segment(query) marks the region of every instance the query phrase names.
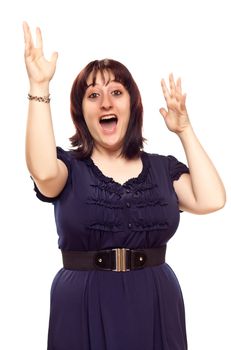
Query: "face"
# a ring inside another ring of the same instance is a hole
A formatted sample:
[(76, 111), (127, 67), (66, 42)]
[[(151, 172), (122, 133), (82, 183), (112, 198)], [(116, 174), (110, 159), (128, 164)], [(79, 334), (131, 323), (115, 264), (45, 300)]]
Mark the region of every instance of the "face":
[(83, 98), (82, 107), (84, 117), (88, 128), (91, 135), (94, 140), (94, 148), (101, 150), (106, 149), (110, 151), (121, 151), (130, 116), (130, 95), (124, 86), (120, 83), (114, 80), (114, 75), (110, 72), (104, 71), (104, 80), (100, 72), (97, 73), (96, 78), (96, 84), (92, 86), (92, 74), (89, 75), (87, 82), (88, 87)]

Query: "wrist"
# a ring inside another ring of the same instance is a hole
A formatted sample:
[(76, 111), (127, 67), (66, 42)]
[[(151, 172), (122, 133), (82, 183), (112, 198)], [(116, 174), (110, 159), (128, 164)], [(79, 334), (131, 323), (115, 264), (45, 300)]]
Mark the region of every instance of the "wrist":
[(30, 82), (29, 94), (34, 95), (41, 96), (45, 96), (49, 95), (49, 82), (41, 83), (36, 83)]
[(191, 124), (188, 125), (188, 126), (184, 128), (181, 132), (177, 133), (178, 136), (181, 140), (182, 141), (189, 138), (190, 136), (190, 135), (194, 134), (194, 131)]

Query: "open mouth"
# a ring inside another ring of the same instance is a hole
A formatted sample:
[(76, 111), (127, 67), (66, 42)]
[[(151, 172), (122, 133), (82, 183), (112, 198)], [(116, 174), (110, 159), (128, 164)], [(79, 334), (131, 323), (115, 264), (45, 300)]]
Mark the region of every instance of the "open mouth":
[(106, 115), (101, 117), (99, 123), (100, 121), (100, 124), (104, 131), (105, 130), (110, 131), (114, 130), (115, 126), (116, 127), (118, 120), (118, 118), (114, 115)]

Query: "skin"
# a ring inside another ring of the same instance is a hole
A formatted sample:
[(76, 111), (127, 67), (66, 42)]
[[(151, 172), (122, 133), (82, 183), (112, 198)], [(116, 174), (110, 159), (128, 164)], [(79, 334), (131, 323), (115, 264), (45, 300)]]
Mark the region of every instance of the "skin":
[(182, 132), (188, 127), (190, 127), (190, 123), (188, 115), (186, 108), (186, 94), (182, 94), (181, 81), (179, 77), (175, 84), (174, 78), (172, 73), (169, 76), (169, 90), (163, 78), (161, 81), (161, 85), (164, 97), (166, 101), (167, 106), (167, 110), (164, 108), (160, 108), (160, 112), (164, 119), (167, 127), (171, 131), (179, 135)]
[(160, 108), (160, 112), (163, 117), (167, 127), (170, 131), (175, 133), (179, 138), (184, 149), (190, 170), (190, 174), (183, 174), (178, 181), (174, 181), (174, 188), (178, 197), (180, 205), (180, 209), (197, 214), (206, 214), (220, 209), (225, 205), (226, 199), (225, 189), (217, 171), (212, 162), (199, 141), (191, 125), (186, 107), (186, 94), (182, 93), (181, 82), (180, 78), (175, 82), (173, 74), (169, 74), (169, 89), (166, 83), (162, 78), (161, 83), (163, 93), (166, 103), (167, 108)]
[[(64, 163), (57, 159), (56, 154), (56, 143), (52, 123), (50, 104), (40, 103), (33, 103), (36, 101), (29, 101), (26, 134), (26, 143), (25, 147), (27, 167), (36, 184), (41, 191), (43, 193), (49, 197), (53, 197), (59, 194), (66, 182), (68, 174), (67, 169)], [(34, 44), (29, 26), (25, 21), (23, 25), (25, 48), (24, 58), (29, 81), (29, 91), (30, 95), (45, 96), (49, 95), (49, 83), (55, 73), (58, 54), (53, 52), (50, 60), (45, 59), (43, 51), (43, 42), (40, 28), (36, 28), (36, 44)]]
[[(226, 200), (225, 189), (217, 171), (198, 139), (192, 127), (186, 108), (186, 95), (182, 93), (181, 79), (174, 80), (173, 74), (169, 74), (169, 88), (164, 79), (160, 81), (167, 108), (160, 108), (160, 112), (169, 130), (178, 136), (184, 149), (191, 175), (183, 174), (178, 181), (174, 181), (174, 188), (178, 197), (180, 209), (197, 214), (203, 214), (212, 212), (222, 208)], [(129, 117), (129, 98), (124, 90), (122, 95), (117, 96), (113, 93), (119, 88), (112, 81), (106, 86), (97, 75), (97, 91), (92, 100), (87, 89), (83, 103), (83, 110), (85, 119), (95, 141), (95, 145), (92, 157), (96, 164), (104, 174), (111, 177), (116, 181), (122, 184), (129, 178), (138, 176), (142, 168), (142, 161), (138, 159), (129, 161), (119, 155)], [(62, 190), (67, 180), (68, 172), (64, 163), (57, 159), (55, 138), (52, 125), (50, 105), (33, 101), (29, 101), (28, 117), (26, 139), (26, 158), (28, 169), (41, 192), (48, 197), (57, 196)], [(49, 83), (55, 72), (58, 55), (55, 51), (49, 61), (44, 57), (41, 30), (36, 28), (36, 45), (34, 45), (28, 24), (24, 22), (23, 26), (25, 42), (25, 62), (30, 85), (30, 95), (45, 96), (49, 94)], [(106, 135), (100, 128), (98, 120), (101, 115), (108, 112), (118, 114), (118, 123), (115, 132)], [(89, 85), (91, 82), (91, 77), (89, 77)]]
[[(89, 86), (84, 96), (82, 105), (83, 113), (86, 123), (94, 141), (94, 149), (91, 157), (103, 174), (109, 177), (113, 177), (114, 181), (122, 185), (124, 183), (130, 178), (137, 177), (142, 170), (142, 163), (141, 158), (128, 160), (120, 156), (125, 135), (130, 117), (130, 96), (127, 90), (121, 83), (114, 81), (114, 76), (112, 72), (104, 71), (104, 80), (99, 72), (96, 76), (96, 83), (94, 87), (92, 84), (92, 73), (88, 78), (87, 83)], [(101, 117), (114, 114), (117, 118), (117, 124), (109, 131), (104, 129), (99, 122)]]
[[(130, 116), (130, 97), (128, 92), (121, 83), (114, 81), (114, 75), (110, 72), (104, 72), (105, 82), (102, 77), (99, 71), (96, 77), (96, 82), (95, 86), (90, 85), (92, 83), (92, 73), (88, 78), (87, 83), (89, 86), (86, 91), (82, 104), (83, 114), (89, 130), (94, 140), (94, 155), (98, 153), (110, 153), (115, 152), (116, 154), (121, 151)], [(104, 131), (99, 121), (101, 117), (107, 115), (115, 115), (118, 119), (116, 126), (111, 132)]]

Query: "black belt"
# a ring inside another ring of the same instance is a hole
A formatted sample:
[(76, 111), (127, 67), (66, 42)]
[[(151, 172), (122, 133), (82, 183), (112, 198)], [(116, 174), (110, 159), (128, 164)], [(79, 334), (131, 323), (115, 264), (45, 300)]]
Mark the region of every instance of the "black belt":
[(93, 251), (62, 251), (63, 265), (65, 269), (74, 270), (106, 270), (110, 271), (123, 272), (152, 266), (156, 266), (164, 263), (165, 261), (166, 245), (160, 247), (148, 249), (137, 249), (117, 248), (105, 250)]

